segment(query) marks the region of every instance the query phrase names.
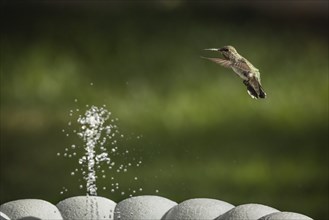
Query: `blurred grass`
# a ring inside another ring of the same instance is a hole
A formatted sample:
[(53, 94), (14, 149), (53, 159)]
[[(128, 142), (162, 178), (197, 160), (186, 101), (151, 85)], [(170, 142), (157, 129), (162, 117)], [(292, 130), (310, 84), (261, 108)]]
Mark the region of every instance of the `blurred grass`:
[[(69, 110), (79, 108), (81, 112), (86, 104), (107, 105), (109, 110), (120, 119), (120, 127), (129, 139), (120, 146), (130, 150), (133, 157), (144, 159), (141, 168), (134, 168), (121, 178), (122, 189), (143, 187), (141, 194), (153, 194), (159, 188), (159, 194), (179, 202), (189, 198), (206, 197), (221, 199), (236, 205), (253, 202), (261, 203), (283, 210), (299, 212), (315, 218), (328, 218), (328, 50), (327, 31), (322, 30), (328, 20), (304, 18), (300, 20), (289, 19), (284, 23), (279, 19), (225, 5), (216, 6), (198, 5), (164, 9), (155, 7), (120, 7), (110, 4), (106, 7), (82, 8), (43, 6), (33, 5), (27, 9), (18, 5), (11, 7), (2, 15), (4, 19), (1, 40), (1, 203), (20, 198), (42, 198), (55, 203), (66, 197), (85, 193), (78, 189), (79, 181), (68, 174), (77, 167), (77, 161), (55, 157), (57, 153), (76, 141), (74, 137), (65, 137), (61, 130), (67, 128)], [(212, 53), (205, 53), (202, 48), (219, 47), (228, 44), (234, 45), (240, 53), (261, 70), (263, 86), (268, 94), (268, 99), (255, 101), (249, 98), (241, 81), (229, 70), (201, 59), (199, 55), (216, 56)], [(128, 195), (99, 190), (99, 194), (118, 202)], [(63, 185), (70, 189), (63, 197), (58, 193)], [(110, 186), (111, 180), (99, 180), (99, 185)], [(140, 177), (137, 183), (129, 181), (134, 176)], [(115, 173), (108, 173), (118, 178)]]

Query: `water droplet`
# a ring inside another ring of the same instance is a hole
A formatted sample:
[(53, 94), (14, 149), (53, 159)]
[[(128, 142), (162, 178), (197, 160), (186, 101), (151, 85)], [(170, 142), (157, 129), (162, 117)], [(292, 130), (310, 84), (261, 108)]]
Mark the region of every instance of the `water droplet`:
[(106, 187), (103, 187), (103, 190), (106, 190)]
[(72, 177), (74, 175), (76, 174), (73, 172), (71, 172)]
[(92, 81), (90, 84), (90, 86), (93, 86), (94, 85)]
[(138, 180), (138, 178), (136, 177), (134, 177), (134, 180)]
[(83, 185), (80, 185), (79, 188), (82, 189), (83, 187)]
[(78, 102), (78, 99), (75, 99), (74, 102)]
[(72, 146), (71, 144), (71, 148), (74, 149), (77, 147), (73, 144)]
[(126, 192), (121, 192), (121, 195), (124, 195), (125, 193)]
[(155, 190), (155, 193), (159, 193), (159, 190)]
[(57, 153), (57, 156), (60, 156), (60, 153)]

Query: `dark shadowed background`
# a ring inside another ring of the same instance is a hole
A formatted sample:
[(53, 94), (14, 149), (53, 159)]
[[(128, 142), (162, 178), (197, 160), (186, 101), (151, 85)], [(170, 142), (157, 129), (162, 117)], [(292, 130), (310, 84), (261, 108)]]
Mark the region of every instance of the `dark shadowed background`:
[[(320, 219), (328, 219), (328, 7), (328, 1), (235, 1), (231, 3), (208, 1), (96, 1), (60, 1), (1, 1), (1, 148), (0, 203), (23, 198), (39, 198), (47, 200), (55, 204), (66, 197), (85, 194), (85, 189), (79, 189), (79, 178), (70, 176), (70, 172), (79, 166), (76, 158), (57, 157), (57, 153), (77, 142), (77, 138), (65, 135), (61, 130), (67, 128), (70, 118), (68, 114), (71, 109), (86, 110), (86, 105), (106, 105), (113, 116), (119, 118), (118, 125), (126, 137), (118, 146), (130, 150), (130, 157), (143, 161), (140, 167), (133, 166), (119, 181), (123, 191), (142, 187), (143, 191), (135, 194), (157, 194), (179, 202), (190, 198), (203, 197), (217, 198), (237, 205), (245, 203), (260, 203), (284, 210), (298, 212)], [(200, 58), (200, 56), (219, 56), (213, 52), (206, 52), (201, 49), (232, 45), (261, 71), (263, 85), (268, 95), (267, 100), (252, 100), (248, 95), (240, 79), (230, 70)], [(110, 176), (118, 176), (115, 172), (107, 171), (107, 179), (97, 179), (99, 186), (98, 194), (118, 202), (127, 197), (118, 191), (113, 193), (109, 190), (112, 183)], [(66, 187), (68, 191), (60, 195), (61, 187)], [(138, 175), (138, 182), (129, 181)]]

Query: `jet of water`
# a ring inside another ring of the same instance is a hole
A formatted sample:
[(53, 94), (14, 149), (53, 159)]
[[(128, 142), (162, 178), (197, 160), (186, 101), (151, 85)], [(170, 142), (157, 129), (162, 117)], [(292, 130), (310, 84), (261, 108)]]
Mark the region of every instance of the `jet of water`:
[(106, 123), (109, 118), (111, 113), (102, 107), (91, 106), (91, 108), (86, 111), (84, 115), (80, 115), (77, 121), (81, 126), (77, 134), (84, 142), (85, 155), (80, 158), (79, 161), (80, 164), (87, 164), (87, 172), (84, 178), (86, 180), (86, 184), (87, 194), (93, 196), (97, 195), (96, 177), (96, 172), (95, 165), (97, 165), (103, 161), (110, 161), (108, 154), (103, 146), (110, 137), (112, 137), (112, 132), (116, 129), (116, 125), (108, 124)]

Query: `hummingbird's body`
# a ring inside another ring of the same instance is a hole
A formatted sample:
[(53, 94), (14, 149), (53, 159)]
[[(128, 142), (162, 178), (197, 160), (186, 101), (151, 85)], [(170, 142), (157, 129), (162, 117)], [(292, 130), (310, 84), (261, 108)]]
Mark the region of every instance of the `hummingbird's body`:
[(202, 57), (217, 63), (227, 68), (231, 68), (239, 77), (243, 79), (243, 83), (247, 86), (247, 91), (250, 96), (255, 99), (260, 98), (265, 98), (266, 94), (263, 89), (261, 85), (260, 73), (258, 69), (253, 66), (250, 62), (239, 54), (237, 52), (234, 47), (230, 46), (224, 46), (223, 48), (217, 49), (205, 49), (207, 50), (218, 51), (222, 53), (224, 59), (220, 58), (210, 58)]

